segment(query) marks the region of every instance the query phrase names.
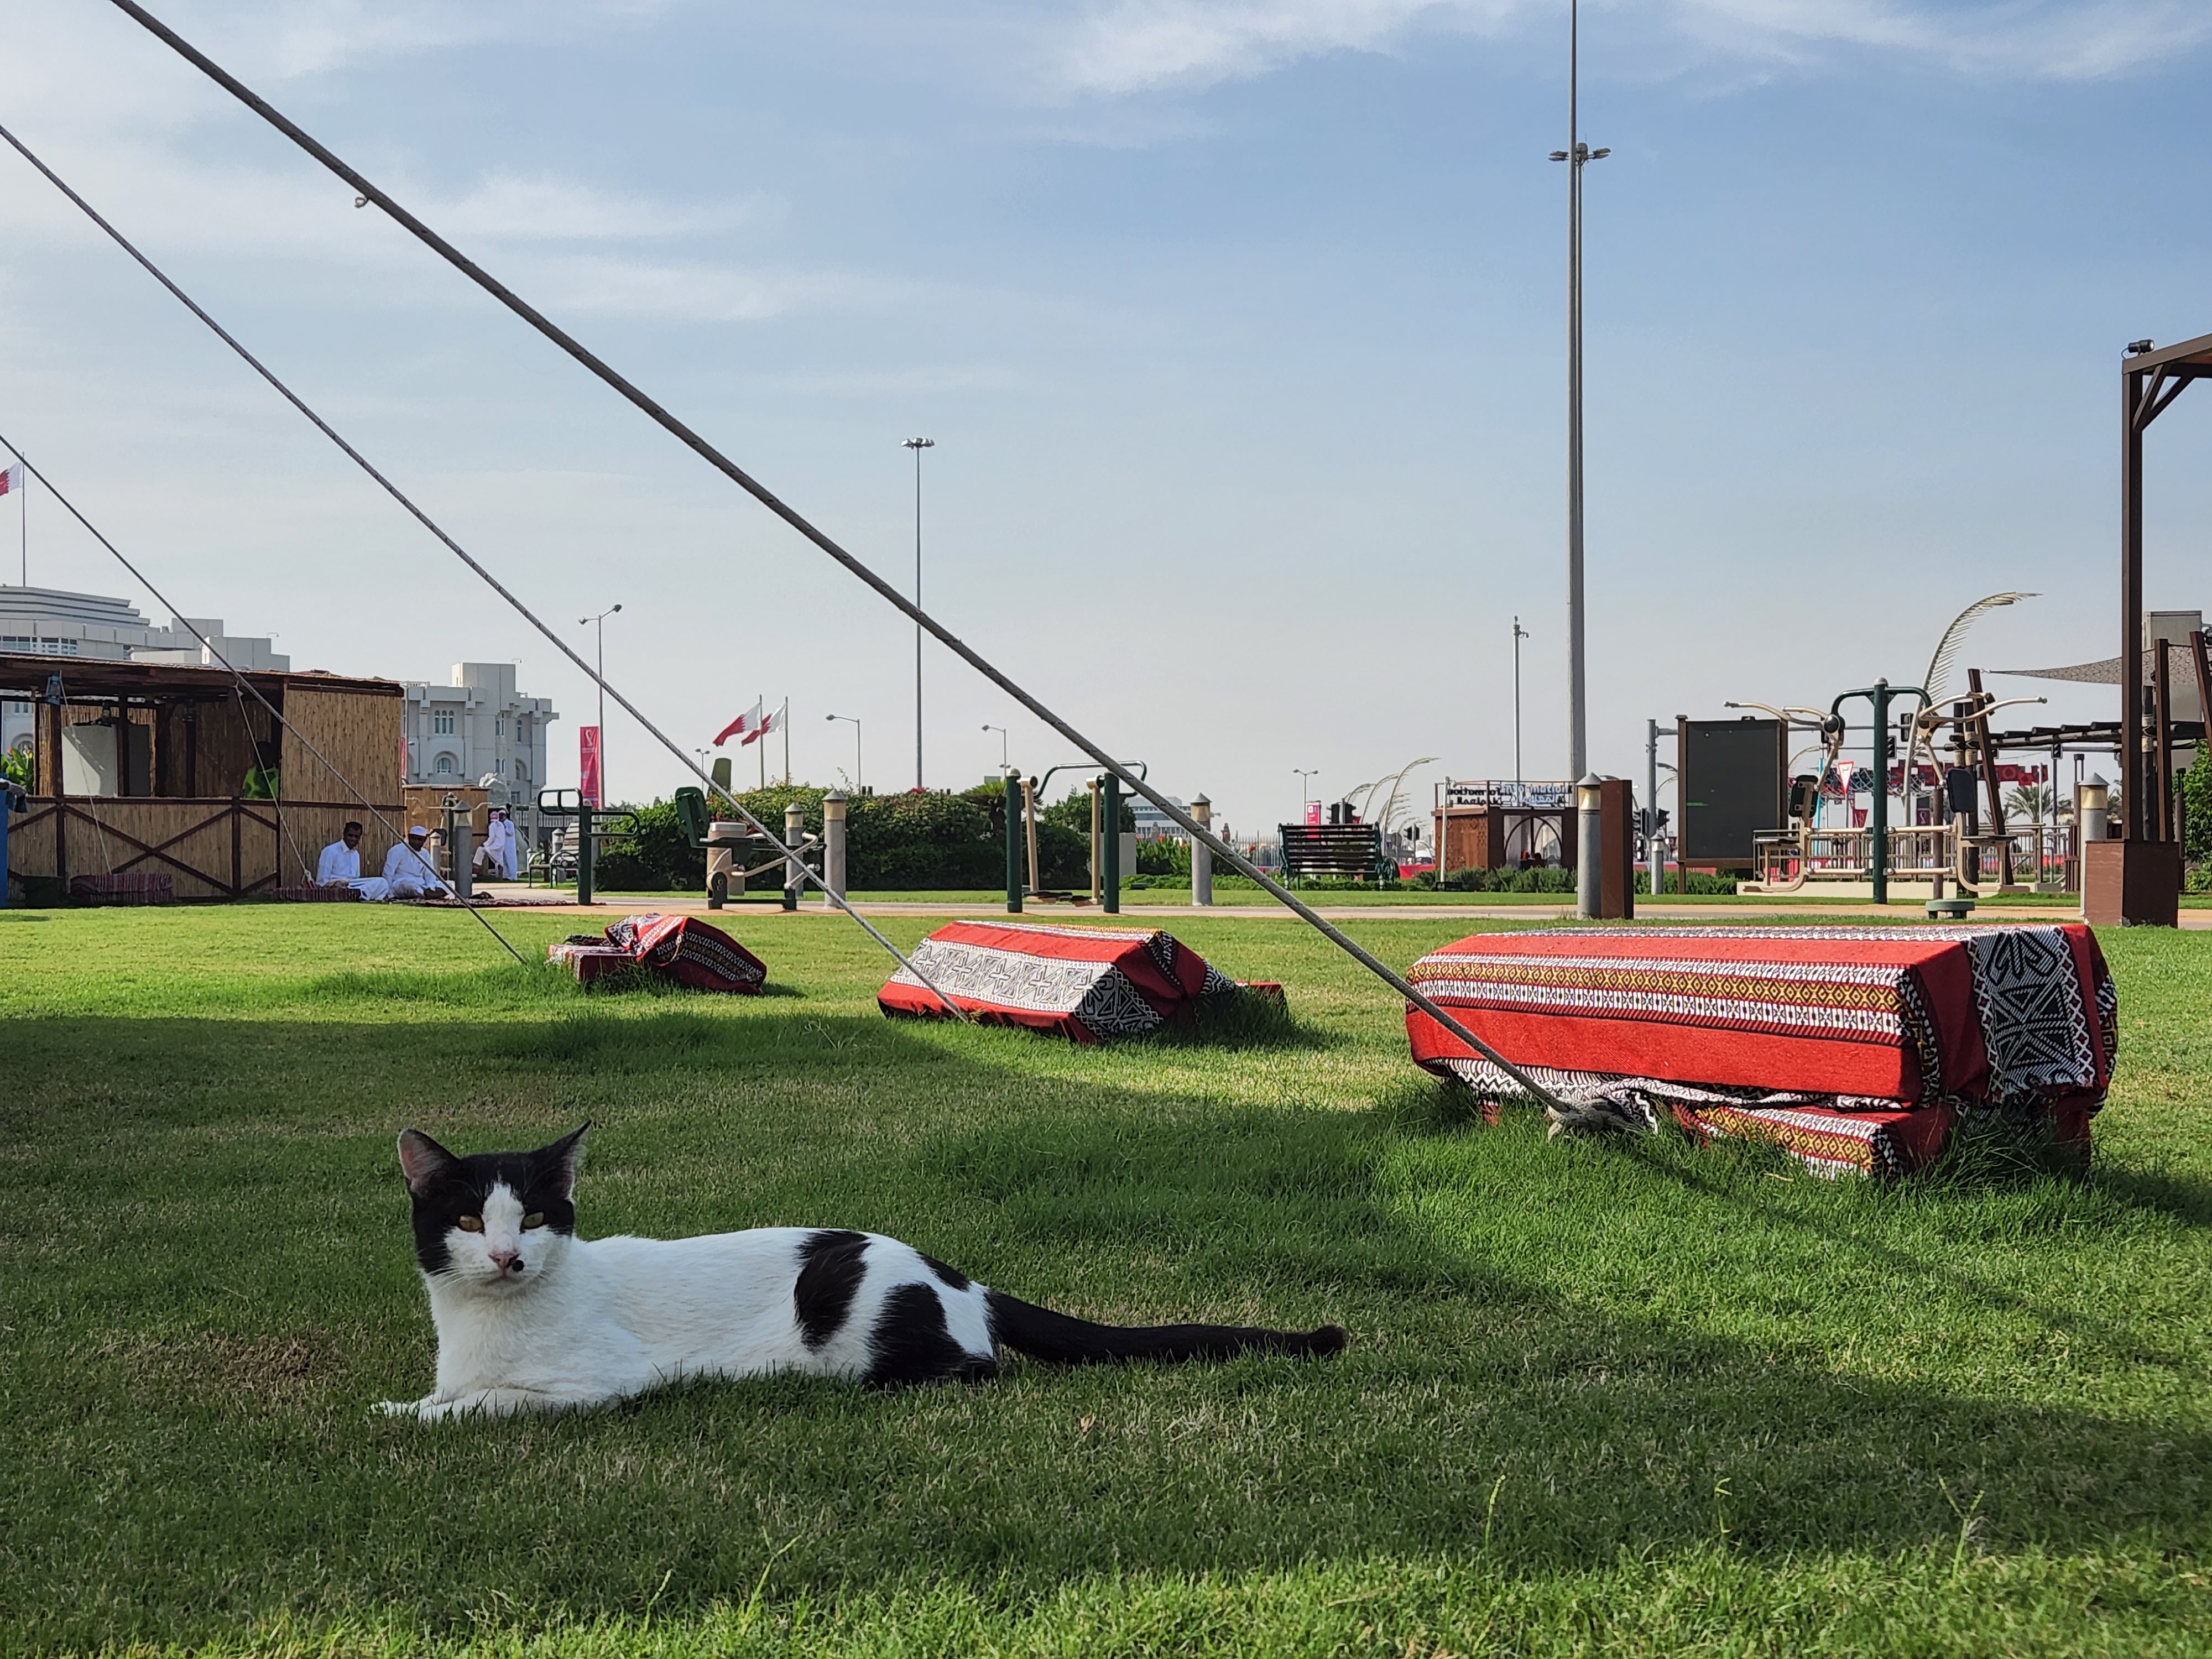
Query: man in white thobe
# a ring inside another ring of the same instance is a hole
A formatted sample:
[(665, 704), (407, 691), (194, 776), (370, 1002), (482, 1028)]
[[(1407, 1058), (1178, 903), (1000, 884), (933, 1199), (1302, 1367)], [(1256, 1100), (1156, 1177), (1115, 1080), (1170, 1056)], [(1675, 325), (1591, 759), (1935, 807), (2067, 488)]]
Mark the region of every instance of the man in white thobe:
[(346, 884), (361, 877), (359, 848), (363, 827), (358, 821), (349, 821), (343, 825), (342, 839), (325, 847), (319, 855), (316, 875), (317, 885)]
[(485, 838), (482, 847), (480, 869), (487, 867), (490, 874), (509, 881), (517, 878), (516, 842), (514, 825), (502, 809), (491, 808)]
[(382, 875), (392, 898), (406, 898), (445, 896), (449, 890), (422, 852), (428, 831), (422, 825), (410, 825), (405, 843), (394, 846), (387, 855)]
[(318, 885), (349, 885), (370, 902), (381, 902), (390, 896), (388, 884), (378, 877), (362, 877), (359, 848), (363, 826), (357, 821), (349, 821), (343, 825), (342, 840), (324, 848), (319, 859), (316, 878)]

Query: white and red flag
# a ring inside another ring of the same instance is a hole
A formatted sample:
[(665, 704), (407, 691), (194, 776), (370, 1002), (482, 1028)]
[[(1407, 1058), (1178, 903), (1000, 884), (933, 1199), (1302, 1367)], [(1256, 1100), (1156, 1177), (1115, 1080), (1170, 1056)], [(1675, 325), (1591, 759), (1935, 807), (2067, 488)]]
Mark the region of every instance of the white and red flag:
[(0, 495), (4, 495), (13, 491), (20, 491), (24, 486), (24, 475), (22, 465), (19, 462), (13, 465), (0, 471)]
[(749, 744), (759, 735), (763, 721), (763, 705), (757, 700), (753, 708), (726, 726), (714, 740), (714, 746), (722, 746), (730, 737), (739, 736), (744, 743)]
[(749, 745), (775, 730), (784, 723), (785, 709), (780, 708), (776, 711), (770, 711), (742, 737), (742, 745)]

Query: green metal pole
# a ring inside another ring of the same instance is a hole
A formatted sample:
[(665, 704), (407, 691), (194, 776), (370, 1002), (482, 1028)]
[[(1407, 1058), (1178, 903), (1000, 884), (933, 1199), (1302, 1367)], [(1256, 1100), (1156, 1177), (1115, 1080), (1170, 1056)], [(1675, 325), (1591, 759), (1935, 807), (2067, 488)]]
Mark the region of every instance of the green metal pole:
[(1110, 773), (1104, 779), (1102, 831), (1103, 872), (1102, 908), (1107, 914), (1120, 913), (1121, 857), (1121, 798), (1119, 777)]
[(1019, 775), (1009, 769), (1004, 780), (1004, 807), (1006, 858), (1006, 908), (1008, 914), (1022, 914), (1024, 886), (1022, 799)]
[(1873, 902), (1880, 906), (1887, 904), (1887, 854), (1888, 760), (1887, 713), (1891, 693), (1886, 678), (1878, 679), (1871, 693), (1874, 721), (1873, 757), (1875, 776), (1871, 811), (1872, 843), (1870, 852), (1870, 871)]
[(580, 805), (578, 811), (579, 836), (577, 854), (577, 902), (580, 906), (593, 903), (593, 863), (595, 847), (592, 810), (589, 805)]

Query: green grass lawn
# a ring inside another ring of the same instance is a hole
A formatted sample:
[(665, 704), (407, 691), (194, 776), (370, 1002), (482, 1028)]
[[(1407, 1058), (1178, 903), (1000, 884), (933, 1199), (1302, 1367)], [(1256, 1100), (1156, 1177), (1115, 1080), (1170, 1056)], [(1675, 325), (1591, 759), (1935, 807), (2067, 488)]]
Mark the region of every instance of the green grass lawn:
[[(276, 906), (0, 915), (0, 1651), (580, 1654), (2200, 1654), (2212, 1650), (2211, 938), (2145, 930), (2106, 936), (2124, 1000), (2121, 1072), (2090, 1176), (1825, 1184), (1777, 1162), (1654, 1142), (1549, 1144), (1528, 1118), (1483, 1130), (1407, 1063), (1397, 1008), (1304, 929), (1236, 916), (1178, 921), (1177, 933), (1232, 974), (1288, 983), (1295, 1026), (1229, 1048), (1170, 1040), (1085, 1050), (1023, 1033), (887, 1022), (872, 1007), (884, 961), (838, 918), (734, 910), (724, 921), (769, 961), (776, 995), (583, 997), (555, 972), (514, 968), (456, 912)], [(1344, 1359), (1064, 1372), (1018, 1364), (999, 1383), (886, 1395), (799, 1380), (690, 1387), (592, 1416), (428, 1427), (369, 1417), (370, 1402), (427, 1390), (434, 1352), (391, 1144), (411, 1123), (464, 1150), (541, 1143), (589, 1115), (598, 1124), (578, 1200), (586, 1235), (825, 1223), (891, 1232), (1003, 1288), (1097, 1317), (1346, 1325)], [(1466, 924), (1381, 915), (1352, 931), (1401, 965)], [(497, 921), (533, 957), (572, 920), (504, 913)], [(902, 943), (933, 924), (890, 918)]]

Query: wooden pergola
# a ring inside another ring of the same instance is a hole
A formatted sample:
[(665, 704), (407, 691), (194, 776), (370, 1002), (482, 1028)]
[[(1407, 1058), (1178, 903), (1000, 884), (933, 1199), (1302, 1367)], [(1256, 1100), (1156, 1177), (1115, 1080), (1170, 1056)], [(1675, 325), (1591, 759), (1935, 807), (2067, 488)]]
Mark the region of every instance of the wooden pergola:
[[(0, 653), (0, 696), (34, 705), (35, 783), (8, 840), (9, 876), (63, 895), (73, 876), (167, 874), (178, 899), (239, 898), (312, 881), (315, 857), (349, 817), (364, 821), (363, 862), (381, 860), (389, 839), (355, 790), (392, 821), (401, 817), (403, 687), (397, 683), (313, 673), (246, 673), (250, 696), (228, 670), (201, 666)], [(254, 774), (276, 787), (266, 797), (248, 792)]]
[(2143, 433), (2192, 382), (2212, 376), (2212, 334), (2160, 349), (2144, 340), (2130, 346), (2122, 362), (2123, 392), (2122, 541), (2120, 672), (2122, 742), (2120, 747), (2124, 840), (2084, 849), (2084, 911), (2092, 922), (2173, 925), (2177, 920), (2181, 860), (2166, 803), (2158, 800), (2154, 781), (2166, 769), (2154, 751), (2160, 720), (2145, 699), (2143, 545)]

